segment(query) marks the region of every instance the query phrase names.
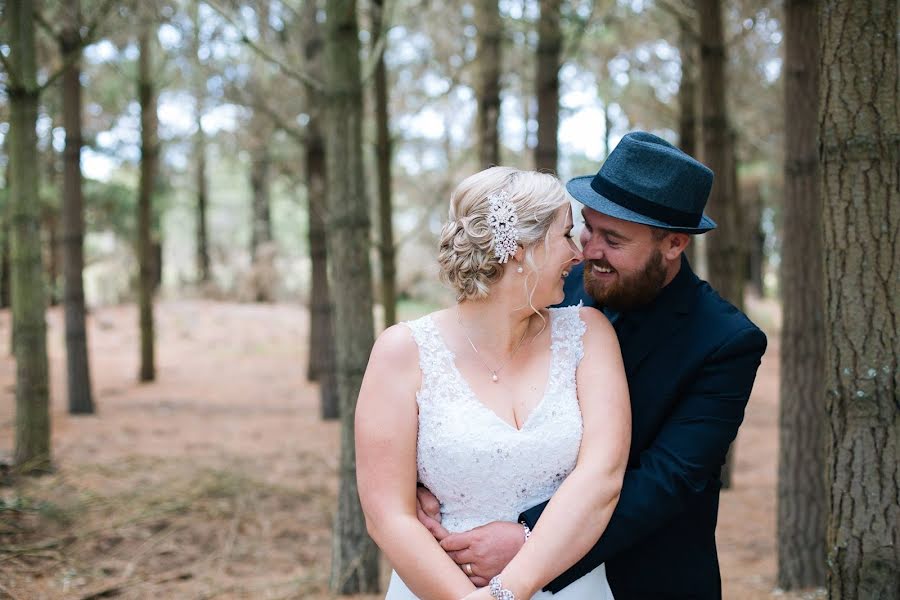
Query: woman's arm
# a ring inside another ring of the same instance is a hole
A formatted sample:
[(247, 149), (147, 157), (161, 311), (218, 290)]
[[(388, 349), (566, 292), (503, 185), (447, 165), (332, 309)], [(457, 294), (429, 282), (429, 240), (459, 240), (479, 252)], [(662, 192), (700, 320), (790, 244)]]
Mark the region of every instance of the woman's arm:
[(619, 497), (629, 451), (631, 418), (628, 388), (620, 351), (615, 333), (605, 316), (593, 309), (582, 308), (580, 314), (587, 327), (583, 340), (584, 355), (576, 374), (578, 397), (584, 425), (583, 435), (576, 466), (553, 496), (528, 541), (500, 574), (503, 586), (514, 592), (516, 598), (528, 598), (579, 560), (596, 542), (606, 528)]
[(418, 520), (416, 514), (416, 446), (418, 419), (416, 394), (421, 378), (418, 362), (418, 349), (408, 328), (396, 324), (381, 334), (374, 345), (360, 390), (355, 418), (358, 490), (369, 534), (386, 555), (404, 582), (420, 599), (458, 599), (475, 589), (462, 571), (444, 552), (431, 534)]

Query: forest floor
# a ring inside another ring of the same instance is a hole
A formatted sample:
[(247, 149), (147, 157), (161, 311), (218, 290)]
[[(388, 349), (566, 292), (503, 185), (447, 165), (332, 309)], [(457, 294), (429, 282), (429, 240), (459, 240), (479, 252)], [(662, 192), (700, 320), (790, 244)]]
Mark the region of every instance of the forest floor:
[[(97, 308), (89, 317), (89, 339), (97, 415), (73, 417), (66, 414), (63, 312), (59, 309), (48, 311), (54, 474), (0, 485), (0, 597), (15, 600), (121, 598), (226, 599), (327, 598), (331, 524), (336, 498), (339, 432), (337, 424), (319, 421), (317, 387), (305, 381), (307, 313), (293, 305), (257, 305), (185, 300), (157, 304), (157, 382), (137, 384), (137, 309), (131, 305)], [(771, 302), (755, 302), (750, 311), (768, 331), (770, 341), (737, 443), (734, 488), (722, 493), (718, 538), (725, 599), (804, 598), (775, 590), (775, 495), (777, 444), (777, 383), (778, 373), (777, 306)], [(14, 364), (8, 353), (10, 312), (0, 310), (0, 462), (10, 463), (14, 434)]]

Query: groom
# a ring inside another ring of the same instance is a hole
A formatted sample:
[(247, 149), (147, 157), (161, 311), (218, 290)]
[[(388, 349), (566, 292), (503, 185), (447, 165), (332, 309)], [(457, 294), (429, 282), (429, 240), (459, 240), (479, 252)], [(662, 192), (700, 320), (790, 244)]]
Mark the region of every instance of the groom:
[[(565, 304), (583, 303), (602, 309), (616, 328), (624, 360), (633, 414), (631, 450), (619, 502), (604, 534), (588, 554), (544, 589), (555, 593), (604, 562), (615, 600), (721, 599), (721, 586), (715, 541), (721, 467), (741, 422), (766, 342), (764, 334), (745, 316), (694, 274), (683, 253), (692, 235), (705, 233), (717, 225), (703, 214), (714, 174), (706, 167), (659, 137), (639, 131), (626, 135), (595, 176), (577, 177), (566, 184), (571, 195), (583, 205), (584, 230), (580, 236), (585, 260), (567, 277)], [(546, 503), (520, 514), (520, 523), (491, 523), (468, 532), (449, 534), (439, 525), (439, 508), (433, 496), (421, 489), (419, 517), (476, 585), (482, 586), (503, 569), (525, 541), (524, 530), (536, 527)]]

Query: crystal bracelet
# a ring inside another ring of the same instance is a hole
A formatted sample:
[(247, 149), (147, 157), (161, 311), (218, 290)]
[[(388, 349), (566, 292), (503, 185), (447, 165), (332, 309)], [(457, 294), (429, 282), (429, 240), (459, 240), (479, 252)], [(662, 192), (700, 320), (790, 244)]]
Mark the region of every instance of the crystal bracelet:
[(497, 575), (490, 580), (489, 585), (489, 590), (491, 597), (497, 600), (516, 600), (516, 598), (512, 591), (502, 587), (502, 582), (499, 575)]

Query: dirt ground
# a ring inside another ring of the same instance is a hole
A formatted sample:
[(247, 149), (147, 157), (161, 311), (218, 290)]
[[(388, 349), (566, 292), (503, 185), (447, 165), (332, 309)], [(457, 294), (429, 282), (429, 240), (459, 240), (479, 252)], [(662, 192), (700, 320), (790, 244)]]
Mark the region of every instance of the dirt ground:
[[(317, 390), (305, 380), (307, 315), (304, 309), (290, 305), (255, 305), (189, 300), (164, 302), (157, 305), (158, 377), (154, 384), (137, 384), (137, 310), (132, 305), (94, 309), (88, 324), (96, 416), (67, 416), (62, 311), (55, 308), (48, 313), (52, 401), (54, 474), (0, 487), (0, 598), (25, 599), (164, 598), (187, 599), (266, 598), (326, 598), (338, 458), (338, 427), (318, 420)], [(774, 590), (775, 558), (774, 524), (777, 441), (777, 310), (771, 302), (750, 307), (770, 333), (770, 341), (737, 443), (735, 487), (722, 495), (718, 536), (725, 599), (803, 598)], [(0, 310), (0, 462), (9, 463), (13, 450), (14, 366), (8, 351), (10, 314)]]

